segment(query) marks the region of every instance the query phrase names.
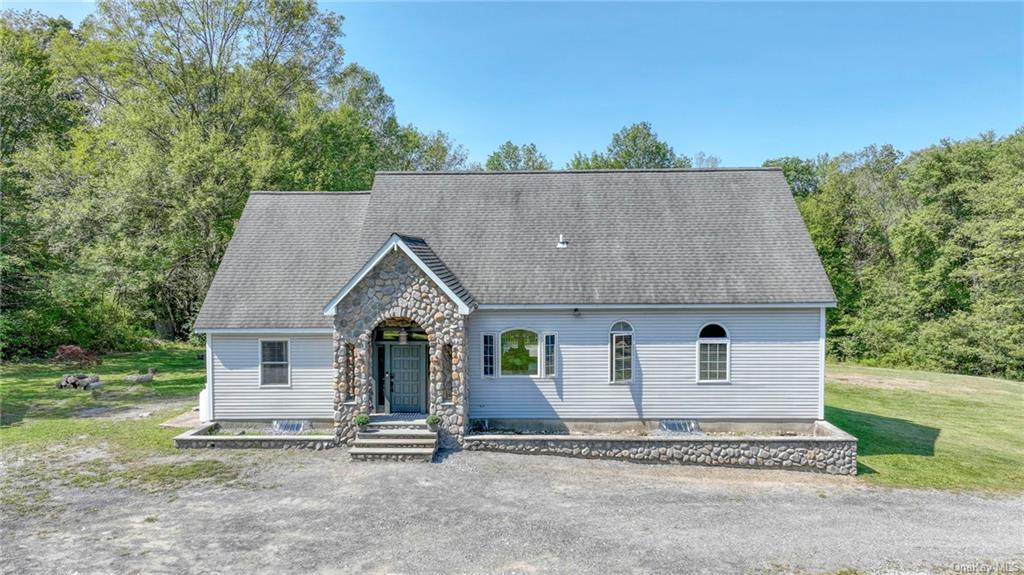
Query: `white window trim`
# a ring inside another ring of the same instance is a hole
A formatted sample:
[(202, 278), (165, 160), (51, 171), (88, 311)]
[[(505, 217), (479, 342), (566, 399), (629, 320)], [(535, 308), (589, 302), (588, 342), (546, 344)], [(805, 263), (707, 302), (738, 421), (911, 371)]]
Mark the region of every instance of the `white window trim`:
[[(496, 341), (496, 377), (501, 378), (507, 378), (528, 377), (532, 379), (544, 379), (542, 368), (543, 359), (542, 354), (543, 342), (541, 333), (533, 329), (525, 327), (510, 327), (499, 332)], [(503, 334), (512, 331), (528, 331), (538, 336), (537, 352), (538, 354), (538, 371), (534, 374), (513, 374), (507, 375), (503, 374), (501, 362), (502, 350), (501, 338)]]
[[(608, 382), (612, 385), (631, 385), (635, 379), (634, 372), (635, 368), (636, 350), (636, 329), (632, 322), (624, 319), (617, 319), (611, 323), (607, 331), (608, 361)], [(614, 351), (614, 342), (612, 336), (617, 335), (630, 335), (630, 368), (631, 378), (627, 380), (615, 380)], [(630, 332), (616, 331), (611, 330), (615, 325), (621, 322), (628, 324), (631, 328)]]
[[(558, 377), (559, 364), (558, 360), (559, 340), (557, 332), (547, 331), (541, 333), (539, 342), (540, 368), (541, 379), (554, 379)], [(553, 368), (551, 375), (547, 375), (547, 365), (546, 340), (549, 335), (554, 338)]]
[[(498, 335), (493, 332), (486, 332), (481, 334), (480, 343), (480, 369), (481, 377), (489, 379), (495, 379), (499, 376), (500, 372), (498, 368), (500, 357), (499, 349), (500, 345), (500, 340)], [(485, 371), (485, 360), (486, 356), (485, 349), (485, 338), (488, 336), (492, 337), (493, 342), (492, 347), (494, 372), (488, 376)]]
[[(704, 324), (697, 330), (698, 332), (695, 349), (695, 379), (697, 384), (731, 384), (731, 339), (728, 328), (721, 322), (716, 321), (712, 321)], [(702, 343), (711, 344), (726, 344), (726, 378), (719, 380), (705, 380), (700, 378), (700, 355)], [(699, 334), (703, 329), (710, 325), (719, 325), (726, 333), (726, 338), (701, 338)]]
[[(292, 364), (291, 360), (292, 342), (290, 338), (258, 338), (258, 364), (257, 362), (259, 387), (261, 388), (280, 389), (292, 387)], [(262, 368), (263, 364), (262, 355), (262, 344), (264, 341), (269, 342), (279, 342), (283, 341), (287, 343), (287, 384), (264, 384), (262, 376), (263, 373)]]

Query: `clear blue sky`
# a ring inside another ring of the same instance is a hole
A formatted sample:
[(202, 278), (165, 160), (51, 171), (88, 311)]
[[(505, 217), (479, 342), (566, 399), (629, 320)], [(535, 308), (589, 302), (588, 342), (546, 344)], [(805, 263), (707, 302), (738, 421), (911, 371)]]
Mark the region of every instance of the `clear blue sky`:
[[(377, 72), (395, 101), (400, 120), (427, 130), (444, 129), (468, 149), (472, 160), (481, 161), (503, 141), (534, 142), (559, 168), (578, 150), (604, 149), (612, 133), (628, 123), (645, 120), (680, 153), (692, 154), (700, 150), (720, 156), (724, 165), (756, 165), (771, 157), (852, 151), (872, 143), (890, 143), (907, 152), (936, 142), (942, 137), (965, 138), (990, 130), (1007, 135), (1024, 122), (1024, 3), (791, 3), (511, 4), (479, 3), (412, 4), (321, 1), (321, 7), (344, 14), (346, 58)], [(92, 10), (91, 2), (0, 0), (7, 9), (31, 7), (49, 14), (62, 14), (77, 22)]]

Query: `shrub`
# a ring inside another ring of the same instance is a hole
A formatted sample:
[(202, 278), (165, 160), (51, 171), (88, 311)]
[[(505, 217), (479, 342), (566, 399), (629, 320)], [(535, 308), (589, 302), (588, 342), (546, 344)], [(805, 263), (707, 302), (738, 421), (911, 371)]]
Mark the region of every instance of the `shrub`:
[(53, 359), (54, 362), (59, 363), (85, 366), (98, 365), (103, 362), (96, 353), (84, 349), (75, 345), (62, 345), (58, 347)]
[(426, 417), (426, 423), (431, 426), (435, 426), (441, 423), (441, 418), (436, 414), (431, 414)]
[(49, 357), (58, 346), (67, 342), (74, 342), (79, 346), (97, 352), (122, 351), (139, 351), (153, 346), (146, 338), (154, 334), (143, 326), (149, 321), (136, 313), (132, 313), (108, 299), (91, 298), (86, 294), (77, 300), (68, 294), (56, 293), (49, 299), (32, 304), (29, 308), (5, 310), (0, 314), (0, 354), (4, 360), (28, 357)]
[(360, 427), (364, 427), (370, 423), (370, 416), (364, 413), (356, 415), (353, 421), (356, 426)]

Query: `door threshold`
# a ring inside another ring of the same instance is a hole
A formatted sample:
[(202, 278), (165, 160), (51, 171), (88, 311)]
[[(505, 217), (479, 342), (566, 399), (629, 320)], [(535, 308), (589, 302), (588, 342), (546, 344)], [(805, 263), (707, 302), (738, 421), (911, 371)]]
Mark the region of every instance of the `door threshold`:
[(424, 419), (428, 414), (423, 413), (392, 413), (388, 414), (378, 413), (370, 414), (371, 420), (376, 422), (379, 421), (412, 421)]

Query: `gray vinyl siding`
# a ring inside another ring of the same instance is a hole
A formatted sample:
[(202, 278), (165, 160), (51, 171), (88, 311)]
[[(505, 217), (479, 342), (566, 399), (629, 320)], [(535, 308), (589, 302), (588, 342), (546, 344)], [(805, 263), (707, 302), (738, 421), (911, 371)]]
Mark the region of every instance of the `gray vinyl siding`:
[[(551, 418), (580, 419), (677, 418), (729, 419), (817, 419), (821, 408), (821, 310), (817, 308), (798, 309), (724, 310), (699, 309), (683, 310), (582, 311), (581, 318), (566, 310), (522, 311), (478, 310), (468, 317), (470, 376), (469, 412), (471, 418)], [(498, 334), (514, 327), (558, 334), (558, 371), (554, 378), (482, 376), (481, 359), (482, 333)], [(696, 340), (699, 329), (708, 322), (721, 323), (730, 334), (730, 383), (696, 383)], [(609, 327), (618, 320), (630, 321), (634, 329), (634, 384), (609, 384)]]
[[(212, 375), (213, 420), (303, 419), (331, 419), (333, 415), (332, 335), (278, 335), (268, 334), (238, 335), (208, 334)], [(290, 340), (290, 369), (291, 385), (287, 387), (259, 387), (259, 339)]]

